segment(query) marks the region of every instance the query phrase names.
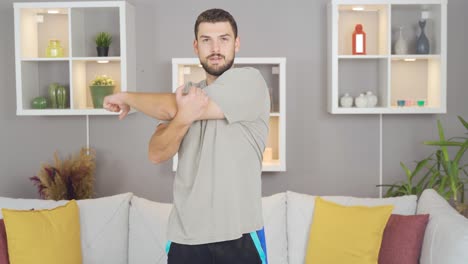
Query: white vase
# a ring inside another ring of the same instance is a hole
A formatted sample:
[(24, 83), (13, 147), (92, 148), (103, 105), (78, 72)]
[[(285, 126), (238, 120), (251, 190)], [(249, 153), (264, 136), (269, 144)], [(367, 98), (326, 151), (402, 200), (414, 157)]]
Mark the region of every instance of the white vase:
[(351, 97), (348, 93), (344, 93), (346, 94), (340, 98), (340, 105), (343, 107), (352, 107), (353, 103), (353, 97)]
[(408, 44), (404, 37), (403, 36), (403, 27), (400, 27), (399, 30), (399, 34), (395, 43), (394, 50), (395, 54), (400, 55), (409, 53), (408, 52)]
[(365, 96), (362, 92), (358, 97), (355, 98), (355, 104), (358, 108), (362, 108), (367, 107), (367, 99), (366, 94)]
[(378, 99), (376, 95), (375, 95), (370, 91), (369, 90), (366, 94), (367, 100), (367, 107), (375, 107), (377, 104), (378, 103)]

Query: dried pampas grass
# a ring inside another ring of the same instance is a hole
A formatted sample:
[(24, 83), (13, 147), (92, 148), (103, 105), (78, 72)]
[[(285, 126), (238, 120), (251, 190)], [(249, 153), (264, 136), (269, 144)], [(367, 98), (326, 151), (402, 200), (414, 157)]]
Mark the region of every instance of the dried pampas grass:
[(57, 151), (54, 154), (54, 165), (43, 164), (39, 172), (36, 176), (30, 177), (30, 179), (38, 189), (39, 194), (42, 199), (62, 200), (81, 199), (88, 199), (93, 197), (94, 193), (95, 154), (94, 150), (86, 148), (82, 148), (79, 155), (66, 159), (62, 161), (59, 157)]

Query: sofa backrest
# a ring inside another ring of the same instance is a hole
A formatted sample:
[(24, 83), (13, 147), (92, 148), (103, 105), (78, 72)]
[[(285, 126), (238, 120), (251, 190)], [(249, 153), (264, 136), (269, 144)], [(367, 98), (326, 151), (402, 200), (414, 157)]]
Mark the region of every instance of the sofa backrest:
[[(167, 264), (167, 259), (165, 249), (167, 241), (166, 232), (169, 215), (172, 208), (172, 204), (154, 202), (134, 195), (131, 201), (129, 225), (129, 264), (142, 264), (146, 263), (159, 264)], [(279, 193), (271, 196), (262, 198), (262, 202), (265, 233), (267, 248), (267, 256), (269, 264), (287, 264), (287, 258), (286, 219), (286, 197), (285, 193)]]
[[(81, 242), (83, 258), (83, 264), (102, 264), (107, 263), (124, 264), (128, 263), (128, 228), (129, 206), (132, 193), (126, 193), (118, 195), (94, 199), (84, 200), (77, 201), (79, 206), (80, 214)], [(68, 201), (57, 201), (33, 199), (16, 199), (0, 197), (0, 208), (4, 208), (20, 210), (41, 209), (51, 209), (57, 207), (66, 203)], [(0, 210), (0, 218), (4, 218), (3, 217)]]
[[(167, 240), (166, 236), (167, 222), (173, 204), (155, 202), (127, 193), (118, 195), (88, 200), (79, 200), (82, 241), (83, 263), (88, 264), (101, 263), (99, 264), (113, 263), (145, 264), (143, 263), (163, 264), (167, 263), (167, 257), (165, 251)], [(262, 198), (264, 224), (267, 247), (267, 255), (269, 264), (304, 264), (305, 253), (314, 207), (315, 196), (288, 191)], [(395, 208), (393, 213), (407, 215), (415, 214), (416, 208), (416, 196), (379, 199), (375, 198), (361, 198), (334, 196), (323, 196), (324, 199), (344, 205), (361, 205), (374, 206), (388, 204), (393, 204)], [(13, 199), (0, 197), (0, 208), (27, 210), (32, 209), (48, 209), (63, 205), (67, 201), (56, 201), (32, 199)]]
[[(289, 264), (303, 264), (305, 259), (306, 251), (310, 228), (312, 221), (316, 196), (308, 195), (289, 191), (286, 193), (287, 213), (287, 235)], [(416, 211), (417, 196), (407, 196), (391, 198), (385, 198), (381, 199), (377, 198), (362, 198), (338, 196), (321, 196), (326, 200), (347, 206), (359, 205), (364, 206), (393, 205), (395, 206), (393, 214), (414, 215)]]
[(435, 264), (439, 263), (450, 264), (464, 264), (468, 263), (468, 220), (452, 208), (445, 199), (432, 189), (428, 189), (423, 192), (418, 202), (417, 214), (430, 214), (430, 219), (426, 228), (422, 247), (420, 264)]

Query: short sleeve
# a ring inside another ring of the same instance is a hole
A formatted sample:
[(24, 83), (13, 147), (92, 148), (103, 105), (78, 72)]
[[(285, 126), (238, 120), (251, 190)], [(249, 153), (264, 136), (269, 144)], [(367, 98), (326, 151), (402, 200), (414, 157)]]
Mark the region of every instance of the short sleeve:
[(205, 88), (207, 94), (220, 108), (223, 112), (225, 117), (229, 124), (242, 121), (254, 121), (266, 111), (269, 111), (270, 103), (268, 89), (264, 79), (261, 74), (257, 69), (249, 67), (243, 68), (234, 68), (225, 72), (212, 83)]

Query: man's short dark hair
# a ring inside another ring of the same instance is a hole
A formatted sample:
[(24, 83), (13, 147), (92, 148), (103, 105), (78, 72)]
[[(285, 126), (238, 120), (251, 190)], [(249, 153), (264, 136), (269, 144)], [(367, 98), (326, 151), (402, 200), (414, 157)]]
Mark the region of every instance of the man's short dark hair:
[(236, 39), (237, 35), (237, 25), (235, 20), (231, 14), (225, 10), (219, 9), (213, 8), (215, 9), (210, 9), (203, 12), (199, 15), (196, 21), (194, 30), (195, 34), (195, 39), (197, 39), (199, 24), (203, 22), (213, 23), (220, 22), (229, 22), (231, 26), (234, 33), (234, 36)]

